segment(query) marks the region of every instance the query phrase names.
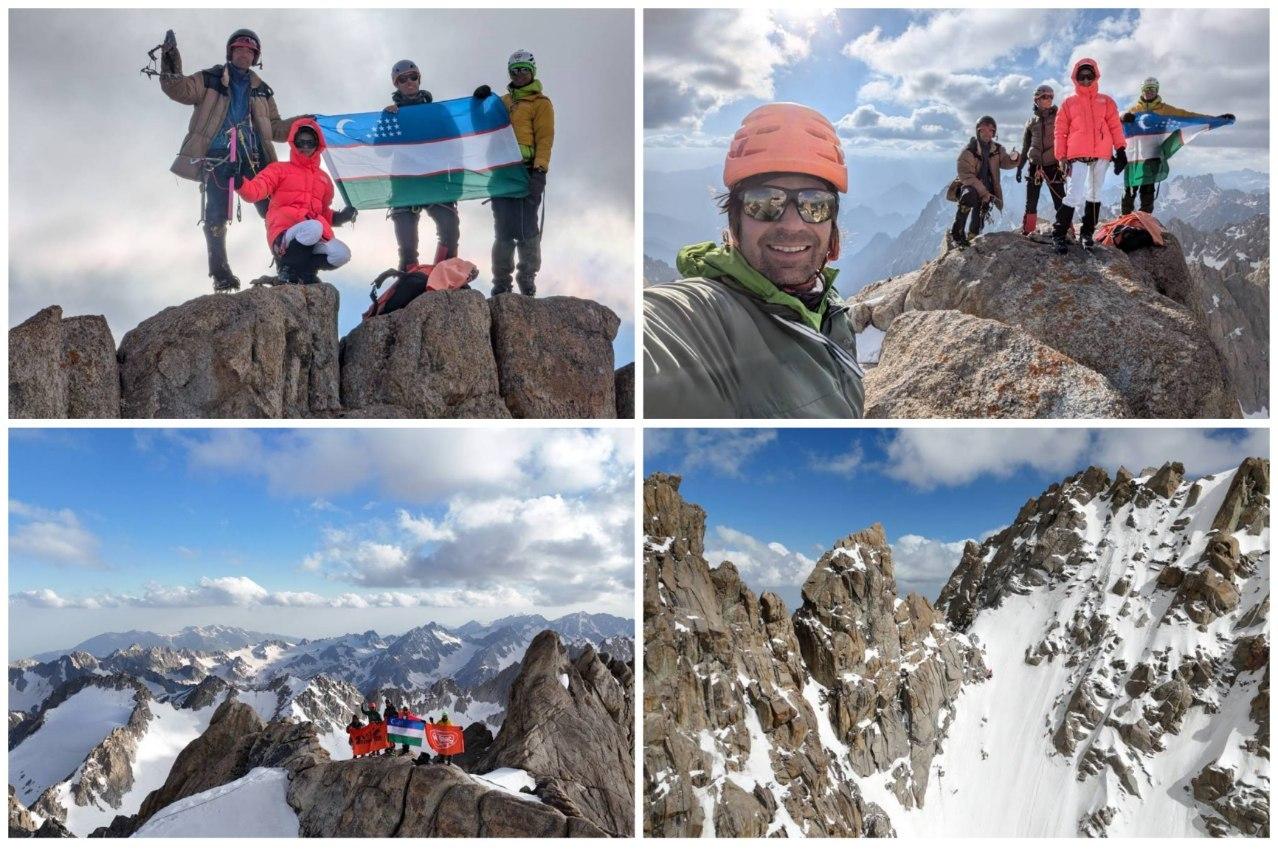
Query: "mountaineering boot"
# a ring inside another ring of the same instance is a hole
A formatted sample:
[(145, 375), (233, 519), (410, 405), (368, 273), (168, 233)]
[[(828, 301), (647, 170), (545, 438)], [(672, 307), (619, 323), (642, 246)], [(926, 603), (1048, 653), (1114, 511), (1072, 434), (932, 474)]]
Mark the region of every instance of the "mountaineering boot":
[(418, 235), (419, 211), (412, 208), (394, 208), (391, 213), (399, 255), (399, 269), (404, 272), (410, 267), (418, 263), (418, 251), (419, 239)]
[(1085, 202), (1083, 221), (1079, 233), (1080, 244), (1085, 248), (1091, 249), (1094, 244), (1093, 236), (1100, 210), (1100, 202)]
[(520, 293), (526, 296), (535, 296), (536, 291), (535, 278), (541, 266), (541, 234), (520, 241), (518, 245), (519, 261), (517, 265), (516, 280)]
[(1140, 186), (1140, 211), (1149, 214), (1153, 215), (1156, 188), (1154, 184), (1149, 184)]
[(492, 296), (512, 292), (512, 279), (515, 268), (515, 239), (496, 239), (493, 244), (491, 260), (491, 268), (493, 285), (491, 291)]
[(965, 225), (968, 214), (972, 208), (960, 204), (957, 209), (954, 223), (949, 233), (951, 245), (958, 248), (964, 248), (970, 245), (965, 233)]
[(314, 253), (314, 248), (293, 240), (277, 261), (278, 272), (276, 276), (280, 284), (302, 284), (318, 282), (315, 272), (317, 259)]
[(1023, 235), (1028, 236), (1036, 231), (1037, 221), (1037, 217), (1036, 213), (1025, 213), (1023, 219), (1022, 227), (1021, 231)]
[(226, 224), (210, 225), (206, 224), (203, 228), (207, 248), (209, 275), (213, 280), (213, 288), (214, 292), (234, 291), (240, 289), (240, 282), (230, 269), (226, 251)]
[(1063, 255), (1067, 253), (1069, 242), (1068, 232), (1072, 227), (1072, 222), (1074, 214), (1074, 208), (1063, 203), (1057, 212), (1053, 230), (1053, 240), (1056, 252)]
[(987, 204), (980, 204), (972, 209), (971, 217), (967, 231), (967, 236), (970, 241), (980, 235), (989, 208)]
[(1120, 205), (1120, 214), (1125, 215), (1130, 214), (1134, 208), (1135, 196), (1130, 188), (1123, 193)]

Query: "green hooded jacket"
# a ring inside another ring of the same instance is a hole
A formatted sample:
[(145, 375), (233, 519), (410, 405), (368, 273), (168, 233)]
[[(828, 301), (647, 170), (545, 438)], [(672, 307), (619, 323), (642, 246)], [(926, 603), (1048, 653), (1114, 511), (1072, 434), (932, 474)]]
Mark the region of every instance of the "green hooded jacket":
[(850, 317), (832, 284), (838, 270), (822, 269), (826, 291), (815, 310), (783, 291), (750, 266), (735, 249), (706, 242), (685, 247), (678, 255), (677, 267), (684, 280), (647, 287), (643, 294), (644, 324), (644, 416), (656, 418), (861, 418), (863, 403), (862, 379)]

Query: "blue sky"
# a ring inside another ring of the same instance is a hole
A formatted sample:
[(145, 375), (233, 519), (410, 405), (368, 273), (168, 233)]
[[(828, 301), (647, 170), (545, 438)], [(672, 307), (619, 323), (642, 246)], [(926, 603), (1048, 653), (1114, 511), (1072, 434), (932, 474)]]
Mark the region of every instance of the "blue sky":
[(892, 545), (901, 594), (915, 590), (932, 600), (956, 565), (965, 539), (980, 539), (1010, 524), (1019, 508), (1059, 479), (1093, 464), (1114, 473), (1121, 464), (1134, 472), (1172, 460), (1184, 462), (1188, 475), (1217, 473), (1237, 466), (1247, 455), (1268, 455), (1266, 430), (1086, 429), (989, 429), (953, 428), (896, 430), (800, 429), (770, 430), (644, 430), (645, 473), (660, 471), (683, 475), (681, 494), (707, 511), (706, 554), (711, 564), (732, 560), (756, 594), (768, 589), (781, 593), (792, 607), (799, 603), (798, 589), (818, 558), (841, 537), (881, 522)]
[(648, 10), (645, 14), (645, 171), (676, 171), (721, 163), (727, 143), (743, 116), (762, 103), (784, 99), (812, 106), (833, 120), (845, 140), (853, 185), (871, 184), (870, 194), (888, 188), (893, 180), (936, 181), (935, 169), (951, 164), (978, 116), (989, 113), (998, 119), (1002, 141), (1018, 146), (1034, 88), (1043, 81), (1053, 84), (1062, 100), (1073, 60), (1089, 54), (1101, 65), (1102, 89), (1125, 106), (1146, 76), (1159, 76), (1167, 101), (1196, 111), (1237, 114), (1238, 125), (1196, 141), (1192, 156), (1183, 156), (1178, 174), (1248, 168), (1268, 171), (1268, 14), (1266, 10), (1154, 9), (778, 10)]
[(450, 625), (528, 611), (554, 616), (581, 609), (630, 616), (633, 612), (633, 466), (631, 430), (145, 430), (121, 429), (37, 430), (10, 430), (10, 656), (66, 647), (100, 631), (130, 629), (172, 630), (191, 624), (221, 623), (300, 636), (320, 636), (370, 629), (392, 633), (432, 619)]

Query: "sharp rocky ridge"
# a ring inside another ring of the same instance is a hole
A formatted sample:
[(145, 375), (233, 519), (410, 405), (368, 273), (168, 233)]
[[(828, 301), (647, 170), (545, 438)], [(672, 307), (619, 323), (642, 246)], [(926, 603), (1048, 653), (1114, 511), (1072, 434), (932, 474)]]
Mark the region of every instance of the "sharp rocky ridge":
[(899, 596), (887, 535), (878, 524), (839, 540), (819, 561), (803, 587), (801, 607), (791, 614), (777, 595), (748, 590), (732, 563), (710, 566), (703, 555), (705, 512), (679, 496), (680, 477), (657, 473), (645, 480), (644, 663), (644, 829), (649, 836), (1268, 836), (1269, 462), (1251, 457), (1232, 470), (1190, 481), (1179, 462), (1134, 473), (1087, 468), (1030, 499), (1007, 528), (979, 543), (972, 541), (934, 604), (917, 595)]
[[(116, 833), (131, 833), (161, 807), (145, 808), (143, 799), (163, 784), (185, 746), (198, 740), (229, 704), (245, 708), (262, 725), (304, 726), (327, 763), (351, 757), (344, 729), (353, 710), (371, 693), (425, 716), (447, 712), (453, 722), (467, 728), (467, 766), (478, 762), (496, 734), (510, 759), (489, 768), (507, 776), (525, 761), (530, 786), (540, 779), (554, 781), (546, 797), (563, 804), (578, 794), (565, 767), (598, 760), (596, 756), (554, 753), (528, 707), (546, 703), (526, 696), (518, 678), (539, 636), (551, 636), (568, 669), (578, 670), (595, 702), (583, 713), (589, 719), (602, 712), (619, 729), (628, 754), (632, 754), (633, 682), (633, 621), (606, 615), (579, 613), (552, 620), (535, 615), (510, 617), (486, 626), (473, 622), (451, 630), (432, 623), (393, 637), (373, 632), (298, 642), (271, 639), (229, 651), (194, 651), (186, 648), (129, 646), (98, 657), (80, 650), (43, 663), (25, 659), (10, 665), (10, 746), (11, 826), (30, 821), (79, 836), (106, 831), (116, 821)], [(241, 763), (201, 787), (181, 788), (181, 799), (231, 781), (255, 789), (242, 776), (251, 770), (273, 766)], [(631, 819), (593, 803), (592, 831), (614, 833)], [(512, 731), (502, 739), (508, 709), (521, 716), (515, 725), (532, 740), (523, 744)], [(569, 830), (566, 823), (552, 819), (547, 831)], [(604, 722), (594, 720), (596, 741), (604, 736)], [(631, 762), (615, 773), (629, 779)], [(592, 778), (595, 791), (606, 787)]]

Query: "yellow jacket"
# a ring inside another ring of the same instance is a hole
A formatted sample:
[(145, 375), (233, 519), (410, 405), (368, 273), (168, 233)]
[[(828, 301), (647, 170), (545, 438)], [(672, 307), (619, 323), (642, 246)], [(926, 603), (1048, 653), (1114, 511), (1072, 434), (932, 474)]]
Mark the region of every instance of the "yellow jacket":
[(1144, 112), (1152, 112), (1162, 116), (1196, 118), (1211, 118), (1215, 116), (1198, 113), (1176, 107), (1165, 102), (1159, 97), (1152, 101), (1147, 101), (1139, 99), (1127, 109), (1127, 112), (1135, 113)]
[(554, 112), (551, 100), (540, 92), (523, 94), (517, 101), (508, 93), (501, 96), (510, 117), (512, 126), (526, 163), (541, 170), (548, 170), (554, 138)]

